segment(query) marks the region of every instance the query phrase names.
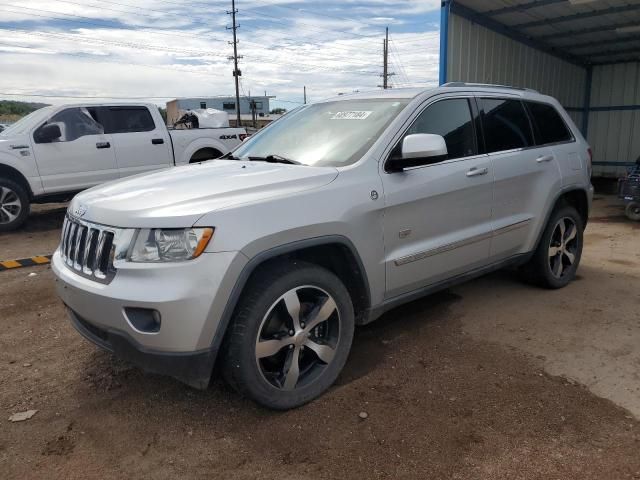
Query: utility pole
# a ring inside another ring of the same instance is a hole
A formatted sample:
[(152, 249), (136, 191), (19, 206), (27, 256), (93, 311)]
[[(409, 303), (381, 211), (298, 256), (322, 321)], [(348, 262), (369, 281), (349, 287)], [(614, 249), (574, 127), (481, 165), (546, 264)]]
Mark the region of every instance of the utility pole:
[(305, 104), (307, 103), (306, 90), (306, 86), (303, 86), (304, 103)]
[(382, 73), (383, 81), (382, 88), (386, 89), (390, 88), (388, 84), (388, 78), (396, 74), (388, 71), (388, 55), (389, 51), (388, 34), (388, 27), (386, 27), (385, 34), (385, 38), (383, 41), (383, 75)]
[(237, 37), (236, 32), (239, 27), (236, 23), (236, 14), (238, 11), (235, 7), (235, 0), (232, 0), (232, 10), (225, 13), (232, 15), (232, 27), (226, 27), (227, 29), (231, 29), (233, 32), (233, 42), (228, 42), (233, 45), (233, 56), (227, 58), (234, 61), (234, 67), (233, 74), (235, 81), (236, 108), (237, 122), (236, 127), (241, 127), (240, 105), (239, 84), (239, 77), (241, 76), (241, 72), (238, 68), (238, 60), (242, 58), (242, 56), (239, 57), (237, 53)]

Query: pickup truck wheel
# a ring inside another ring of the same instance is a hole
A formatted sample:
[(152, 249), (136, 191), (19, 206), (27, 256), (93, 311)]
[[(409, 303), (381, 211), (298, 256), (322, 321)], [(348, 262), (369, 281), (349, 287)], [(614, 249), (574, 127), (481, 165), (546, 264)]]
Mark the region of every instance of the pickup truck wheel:
[(0, 178), (0, 232), (12, 231), (20, 227), (27, 219), (29, 212), (29, 197), (25, 189), (19, 184), (12, 180)]
[(224, 378), (237, 390), (265, 407), (282, 410), (298, 407), (319, 396), (333, 384), (343, 367), (349, 354), (354, 332), (354, 317), (353, 306), (347, 290), (337, 276), (323, 268), (303, 262), (289, 262), (270, 267), (258, 274), (245, 293), (232, 321), (226, 342), (223, 371)]
[(564, 206), (555, 210), (548, 222), (539, 244), (531, 260), (524, 268), (526, 276), (535, 283), (546, 288), (556, 289), (566, 286), (575, 276), (581, 257), (583, 245), (583, 226), (581, 217), (575, 208), (571, 206)]

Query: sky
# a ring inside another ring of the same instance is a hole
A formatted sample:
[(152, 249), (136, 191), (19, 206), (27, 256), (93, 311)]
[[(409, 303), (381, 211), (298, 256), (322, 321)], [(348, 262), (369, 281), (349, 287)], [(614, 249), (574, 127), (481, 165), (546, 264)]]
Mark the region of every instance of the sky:
[[(0, 98), (58, 104), (78, 100), (70, 97), (108, 97), (113, 100), (147, 100), (160, 105), (176, 97), (204, 97), (234, 94), (233, 63), (227, 58), (232, 54), (230, 0), (2, 0), (0, 8)], [(393, 87), (437, 85), (439, 37), (439, 0), (238, 0), (236, 4), (241, 76), (241, 95), (276, 95), (270, 106), (290, 109), (303, 102), (303, 86), (307, 87), (307, 99), (311, 101), (354, 91), (376, 90), (381, 83), (384, 29), (388, 26), (390, 34), (389, 70), (396, 74), (389, 78)]]

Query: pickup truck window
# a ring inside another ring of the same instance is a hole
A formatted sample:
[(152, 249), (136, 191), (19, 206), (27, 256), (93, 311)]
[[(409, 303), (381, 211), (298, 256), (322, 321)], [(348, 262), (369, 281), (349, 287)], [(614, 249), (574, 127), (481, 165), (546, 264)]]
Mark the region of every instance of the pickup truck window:
[(244, 160), (250, 157), (283, 157), (308, 166), (345, 166), (354, 163), (364, 155), (398, 114), (408, 103), (407, 99), (382, 98), (384, 99), (357, 99), (313, 104), (286, 115), (234, 151), (234, 156)]
[(111, 134), (141, 132), (146, 132), (155, 130), (155, 124), (149, 110), (145, 107), (128, 106), (126, 107), (106, 107), (108, 118), (106, 122), (106, 133)]
[(48, 119), (46, 123), (37, 129), (34, 133), (34, 141), (37, 143), (43, 143), (40, 139), (39, 131), (46, 125), (51, 124), (56, 124), (60, 127), (61, 135), (59, 139), (54, 140), (54, 142), (71, 142), (86, 135), (96, 135), (105, 133), (103, 125), (96, 120), (88, 108), (82, 107), (66, 108)]

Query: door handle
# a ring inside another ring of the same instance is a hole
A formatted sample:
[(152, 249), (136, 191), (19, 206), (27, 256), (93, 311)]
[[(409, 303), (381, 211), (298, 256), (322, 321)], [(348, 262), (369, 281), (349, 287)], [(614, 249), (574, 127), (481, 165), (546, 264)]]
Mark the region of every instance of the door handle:
[(466, 174), (467, 177), (472, 177), (484, 175), (488, 173), (488, 168), (482, 168), (472, 167)]
[(99, 149), (103, 149), (110, 148), (110, 143), (108, 142), (97, 142), (96, 144), (96, 148)]
[(164, 144), (164, 139), (162, 138), (155, 138), (151, 140), (151, 143), (154, 145)]
[(552, 161), (554, 158), (554, 156), (552, 155), (545, 155), (538, 157), (536, 160), (537, 163), (540, 163)]

